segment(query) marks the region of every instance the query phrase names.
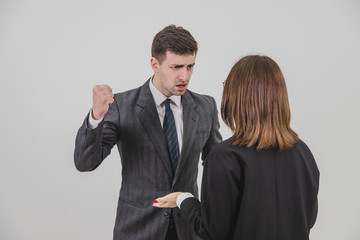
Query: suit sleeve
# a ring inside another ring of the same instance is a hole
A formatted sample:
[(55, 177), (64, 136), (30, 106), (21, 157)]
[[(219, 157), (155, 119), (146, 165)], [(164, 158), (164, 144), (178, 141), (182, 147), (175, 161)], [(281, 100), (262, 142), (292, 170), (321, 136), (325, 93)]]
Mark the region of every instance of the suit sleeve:
[(237, 163), (229, 158), (228, 153), (223, 152), (215, 150), (211, 152), (205, 162), (202, 184), (202, 200), (201, 204), (196, 198), (189, 198), (184, 200), (180, 207), (181, 214), (183, 215), (193, 228), (198, 235), (205, 239), (232, 239), (238, 212), (240, 207), (241, 191), (239, 186), (241, 186), (241, 169)]
[(213, 108), (212, 115), (212, 124), (209, 137), (202, 150), (202, 154), (201, 159), (204, 161), (214, 144), (219, 143), (221, 140), (222, 142), (222, 137), (219, 131), (220, 126), (218, 116), (217, 106), (214, 98), (211, 98), (212, 102), (212, 110)]
[(82, 125), (79, 129), (77, 134), (75, 143), (74, 160), (76, 168), (81, 172), (86, 171), (91, 171), (97, 168), (102, 162), (110, 153), (113, 146), (115, 145), (119, 138), (118, 121), (118, 109), (115, 101), (110, 107), (102, 122), (94, 129), (91, 129), (88, 124), (89, 113), (84, 121)]

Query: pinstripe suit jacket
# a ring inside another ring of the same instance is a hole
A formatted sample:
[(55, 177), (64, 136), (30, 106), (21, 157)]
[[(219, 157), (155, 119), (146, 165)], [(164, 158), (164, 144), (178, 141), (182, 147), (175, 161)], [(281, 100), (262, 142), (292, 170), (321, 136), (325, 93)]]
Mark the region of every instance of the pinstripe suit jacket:
[[(91, 130), (88, 126), (88, 115), (79, 130), (76, 139), (74, 158), (76, 167), (80, 171), (91, 171), (97, 168), (110, 153), (112, 147), (116, 144), (121, 157), (122, 169), (122, 180), (114, 230), (114, 240), (127, 239), (133, 240), (140, 239), (165, 239), (169, 223), (170, 209), (161, 209), (152, 207), (152, 201), (156, 198), (174, 191), (190, 192), (198, 197), (197, 177), (200, 152), (204, 160), (212, 145), (221, 141), (216, 103), (212, 97), (197, 94), (187, 90), (182, 97), (183, 109), (183, 122), (184, 126), (183, 141), (178, 168), (174, 176), (171, 169), (171, 164), (166, 142), (153, 97), (149, 90), (149, 79), (144, 85), (136, 89), (121, 93), (115, 94), (113, 103), (97, 128)], [(187, 224), (176, 207), (174, 211), (174, 218), (178, 234), (180, 240), (199, 239), (193, 231)]]

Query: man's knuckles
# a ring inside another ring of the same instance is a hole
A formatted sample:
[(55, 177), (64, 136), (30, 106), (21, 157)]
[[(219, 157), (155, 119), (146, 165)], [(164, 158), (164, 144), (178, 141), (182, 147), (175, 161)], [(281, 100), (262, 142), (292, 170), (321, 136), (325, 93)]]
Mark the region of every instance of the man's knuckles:
[(107, 85), (97, 85), (93, 86), (93, 92), (99, 93), (103, 92), (104, 93), (111, 93), (112, 95), (112, 89)]

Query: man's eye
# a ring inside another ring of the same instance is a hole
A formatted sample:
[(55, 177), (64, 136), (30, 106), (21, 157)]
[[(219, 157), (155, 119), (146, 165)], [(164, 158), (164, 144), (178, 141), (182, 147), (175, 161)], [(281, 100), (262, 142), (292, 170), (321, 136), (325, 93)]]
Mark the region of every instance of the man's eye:
[(176, 70), (177, 69), (179, 69), (179, 66), (173, 66), (172, 68)]
[(192, 69), (194, 66), (195, 65), (190, 65), (189, 64), (188, 69)]

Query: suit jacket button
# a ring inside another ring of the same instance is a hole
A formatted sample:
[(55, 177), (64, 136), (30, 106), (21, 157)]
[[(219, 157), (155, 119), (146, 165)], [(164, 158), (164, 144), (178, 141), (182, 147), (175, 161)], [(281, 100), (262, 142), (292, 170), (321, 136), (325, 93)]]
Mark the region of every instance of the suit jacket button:
[(164, 216), (168, 218), (170, 217), (170, 214), (166, 212), (165, 214), (164, 212)]

